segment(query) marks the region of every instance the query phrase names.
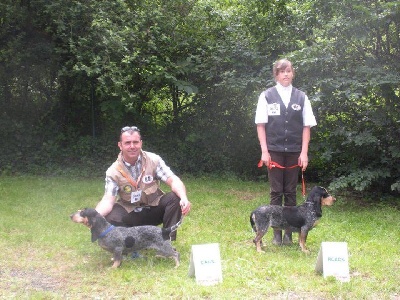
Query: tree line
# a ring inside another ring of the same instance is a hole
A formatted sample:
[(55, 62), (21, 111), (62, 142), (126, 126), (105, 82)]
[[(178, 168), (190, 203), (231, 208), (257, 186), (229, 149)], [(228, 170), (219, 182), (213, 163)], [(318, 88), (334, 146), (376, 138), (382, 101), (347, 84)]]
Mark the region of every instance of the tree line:
[(310, 147), (310, 164), (306, 174), (308, 180), (327, 185), (332, 189), (345, 191), (351, 190), (366, 194), (400, 192), (400, 22), (400, 5), (398, 1), (368, 0), (327, 1), (323, 0), (226, 0), (222, 1), (208, 0), (70, 0), (2, 0), (0, 4), (0, 138), (0, 174), (78, 174), (88, 176), (101, 175), (116, 156), (119, 131), (124, 125), (136, 125), (141, 129), (146, 150), (158, 152), (177, 173), (226, 175), (241, 179), (263, 179), (266, 171), (257, 169), (260, 152), (254, 124), (254, 113), (259, 93), (273, 84), (272, 65), (275, 60), (285, 57), (293, 61), (296, 71), (295, 86), (305, 91), (311, 99), (318, 124), (312, 131)]

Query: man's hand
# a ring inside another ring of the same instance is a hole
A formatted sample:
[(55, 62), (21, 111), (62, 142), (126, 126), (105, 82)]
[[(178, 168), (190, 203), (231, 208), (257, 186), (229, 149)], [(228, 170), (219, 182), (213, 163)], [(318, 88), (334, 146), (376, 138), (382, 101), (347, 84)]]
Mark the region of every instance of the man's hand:
[(189, 199), (181, 199), (180, 202), (181, 210), (182, 208), (182, 213), (183, 215), (187, 215), (190, 211), (191, 207), (191, 203), (187, 200)]

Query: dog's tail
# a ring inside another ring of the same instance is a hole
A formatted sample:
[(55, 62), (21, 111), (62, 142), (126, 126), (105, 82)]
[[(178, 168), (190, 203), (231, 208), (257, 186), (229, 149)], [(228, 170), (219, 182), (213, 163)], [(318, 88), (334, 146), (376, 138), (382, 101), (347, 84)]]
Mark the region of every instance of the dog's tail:
[(250, 215), (250, 223), (254, 233), (255, 231), (256, 233), (256, 228), (255, 223), (253, 217), (254, 213), (253, 211)]
[(162, 235), (164, 240), (170, 239), (170, 234), (175, 231), (179, 228), (183, 221), (183, 214), (181, 218), (175, 225), (174, 225), (170, 227), (166, 228), (162, 228)]

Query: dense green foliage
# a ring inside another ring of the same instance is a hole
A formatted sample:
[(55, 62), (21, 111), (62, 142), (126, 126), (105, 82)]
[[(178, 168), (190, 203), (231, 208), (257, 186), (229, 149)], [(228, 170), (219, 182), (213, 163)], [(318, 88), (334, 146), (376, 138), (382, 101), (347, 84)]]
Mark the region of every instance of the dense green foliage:
[(116, 157), (116, 142), (119, 128), (125, 125), (137, 125), (142, 129), (146, 149), (160, 153), (176, 172), (193, 174), (210, 173), (256, 178), (262, 174), (256, 167), (260, 154), (254, 123), (254, 113), (258, 94), (272, 83), (271, 65), (279, 57), (286, 56), (293, 60), (297, 69), (297, 77), (294, 84), (307, 92), (312, 101), (318, 124), (313, 130), (310, 154), (312, 159), (307, 177), (340, 190), (349, 188), (365, 192), (388, 192), (400, 190), (400, 46), (400, 6), (398, 1), (369, 0), (365, 1), (277, 0), (236, 0), (226, 1), (204, 0), (136, 0), (90, 1), (3, 0), (0, 4), (0, 139), (0, 172), (10, 174), (22, 172), (52, 174), (79, 170), (84, 174), (101, 174)]

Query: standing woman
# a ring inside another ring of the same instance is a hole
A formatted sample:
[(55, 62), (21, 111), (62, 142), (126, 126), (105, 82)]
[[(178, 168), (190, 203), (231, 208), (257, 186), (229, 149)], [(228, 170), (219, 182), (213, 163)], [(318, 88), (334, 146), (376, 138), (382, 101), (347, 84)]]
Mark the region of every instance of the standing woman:
[[(259, 96), (255, 119), (258, 137), (261, 149), (261, 161), (268, 167), (269, 167), (272, 161), (284, 167), (289, 167), (297, 165), (304, 171), (308, 165), (308, 149), (310, 138), (310, 128), (317, 124), (311, 106), (310, 102), (306, 94), (291, 85), (294, 77), (294, 69), (291, 62), (286, 59), (281, 59), (274, 63), (273, 70), (273, 75), (277, 84), (263, 92)], [(268, 168), (268, 178), (270, 183), (270, 204), (275, 205), (296, 206), (296, 188), (298, 181), (299, 168), (276, 168)], [(273, 244), (282, 245), (282, 230), (274, 230)], [(292, 234), (284, 232), (283, 244), (287, 245), (292, 243)]]

